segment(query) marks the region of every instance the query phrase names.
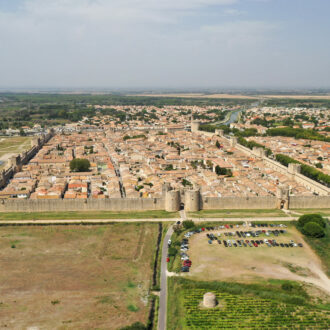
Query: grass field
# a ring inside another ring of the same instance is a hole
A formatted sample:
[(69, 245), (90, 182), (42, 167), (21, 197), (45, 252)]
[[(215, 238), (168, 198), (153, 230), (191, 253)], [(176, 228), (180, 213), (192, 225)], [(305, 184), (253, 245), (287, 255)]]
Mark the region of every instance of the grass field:
[(286, 217), (287, 215), (282, 211), (278, 209), (250, 210), (252, 209), (243, 210), (245, 209), (239, 210), (225, 210), (203, 210), (196, 212), (188, 212), (187, 216), (194, 218), (240, 218), (245, 217), (243, 218), (254, 217)]
[(115, 329), (138, 321), (146, 323), (149, 311), (149, 295), (158, 231), (158, 224), (148, 223), (120, 223), (104, 226), (58, 226), (36, 227), (2, 227), (0, 234), (0, 283), (1, 288), (0, 307), (0, 328), (23, 329), (35, 327), (40, 329)]
[[(328, 329), (330, 325), (328, 304), (313, 304), (312, 299), (306, 293), (300, 284), (293, 282), (281, 281), (259, 285), (250, 285), (227, 282), (200, 282), (192, 281), (181, 278), (171, 277), (169, 281), (168, 320), (168, 329), (239, 329), (244, 328), (253, 329), (268, 328)], [(207, 309), (202, 307), (201, 303), (205, 292), (214, 292), (218, 302), (218, 307)], [(290, 290), (283, 289), (283, 283), (289, 283)]]
[[(309, 214), (314, 213), (321, 214), (323, 216), (330, 216), (330, 209), (292, 209), (292, 211), (303, 214)], [(295, 216), (294, 214), (291, 216)], [(298, 214), (297, 216), (299, 216)]]
[(62, 212), (14, 212), (0, 213), (0, 220), (65, 220), (76, 219), (80, 220), (87, 219), (145, 219), (178, 218), (180, 213), (174, 212), (168, 212), (161, 210), (155, 210), (153, 211), (148, 211), (136, 212), (132, 211), (122, 212), (100, 211)]
[(31, 137), (0, 137), (0, 160), (2, 164), (2, 166), (0, 163), (0, 168), (5, 166), (7, 160), (14, 154), (20, 153), (30, 148), (31, 147), (30, 140), (31, 142)]

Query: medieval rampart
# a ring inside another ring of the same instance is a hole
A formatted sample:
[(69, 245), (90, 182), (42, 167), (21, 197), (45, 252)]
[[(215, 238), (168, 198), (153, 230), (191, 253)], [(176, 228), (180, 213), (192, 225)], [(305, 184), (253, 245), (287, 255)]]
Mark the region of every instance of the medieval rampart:
[(165, 203), (163, 198), (112, 198), (110, 199), (105, 199), (101, 200), (93, 199), (86, 199), (44, 200), (40, 200), (24, 199), (20, 200), (16, 199), (9, 199), (0, 201), (0, 212), (49, 212), (72, 211), (133, 211), (156, 210), (165, 210)]

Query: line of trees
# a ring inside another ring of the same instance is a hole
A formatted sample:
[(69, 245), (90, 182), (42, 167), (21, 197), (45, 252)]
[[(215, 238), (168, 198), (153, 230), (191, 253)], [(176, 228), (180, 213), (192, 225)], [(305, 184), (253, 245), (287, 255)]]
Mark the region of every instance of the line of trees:
[(313, 130), (309, 129), (296, 128), (288, 127), (284, 127), (280, 128), (272, 128), (267, 130), (266, 135), (271, 136), (282, 136), (293, 137), (297, 139), (303, 139), (316, 140), (330, 142), (330, 138), (328, 138), (324, 136)]
[(275, 159), (287, 168), (290, 163), (294, 163), (301, 164), (301, 174), (305, 175), (307, 177), (311, 178), (311, 179), (316, 181), (327, 186), (328, 187), (330, 187), (330, 176), (326, 174), (323, 173), (315, 168), (308, 165), (302, 163), (288, 156), (281, 154), (277, 154)]

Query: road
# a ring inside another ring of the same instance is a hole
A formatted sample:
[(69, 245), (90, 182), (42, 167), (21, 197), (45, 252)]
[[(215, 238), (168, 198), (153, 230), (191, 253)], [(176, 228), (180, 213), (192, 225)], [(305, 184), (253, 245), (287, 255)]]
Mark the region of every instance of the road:
[(166, 260), (168, 252), (168, 241), (171, 237), (173, 233), (173, 228), (171, 225), (167, 232), (164, 239), (162, 248), (161, 271), (161, 286), (159, 304), (158, 329), (161, 330), (165, 330), (166, 328), (167, 312), (167, 262)]
[[(186, 218), (163, 218), (141, 219), (86, 219), (78, 220), (80, 219), (72, 220), (61, 219), (53, 220), (0, 220), (0, 225), (38, 225), (52, 224), (56, 225), (63, 224), (104, 224), (116, 222), (175, 222), (179, 220), (181, 221)], [(190, 218), (195, 222), (221, 222), (250, 221), (281, 221), (285, 222), (295, 220), (299, 219), (296, 217), (256, 217), (254, 218)]]

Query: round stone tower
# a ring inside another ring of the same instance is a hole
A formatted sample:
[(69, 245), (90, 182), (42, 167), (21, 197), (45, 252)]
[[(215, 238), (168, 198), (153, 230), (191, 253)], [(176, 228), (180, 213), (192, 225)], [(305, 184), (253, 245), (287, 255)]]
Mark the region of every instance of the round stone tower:
[(177, 190), (169, 190), (171, 191), (167, 191), (165, 195), (165, 210), (168, 212), (176, 212), (180, 210), (180, 192)]
[(186, 190), (185, 193), (185, 210), (189, 212), (195, 212), (200, 210), (200, 191), (195, 189), (196, 190)]
[(191, 124), (191, 132), (198, 132), (200, 125), (201, 124), (197, 121), (192, 121)]
[(203, 306), (206, 308), (212, 308), (216, 307), (217, 303), (216, 297), (214, 293), (208, 292), (209, 293), (205, 293), (203, 297)]
[(235, 147), (237, 143), (237, 137), (233, 136), (231, 137), (230, 138), (230, 145), (231, 147)]

